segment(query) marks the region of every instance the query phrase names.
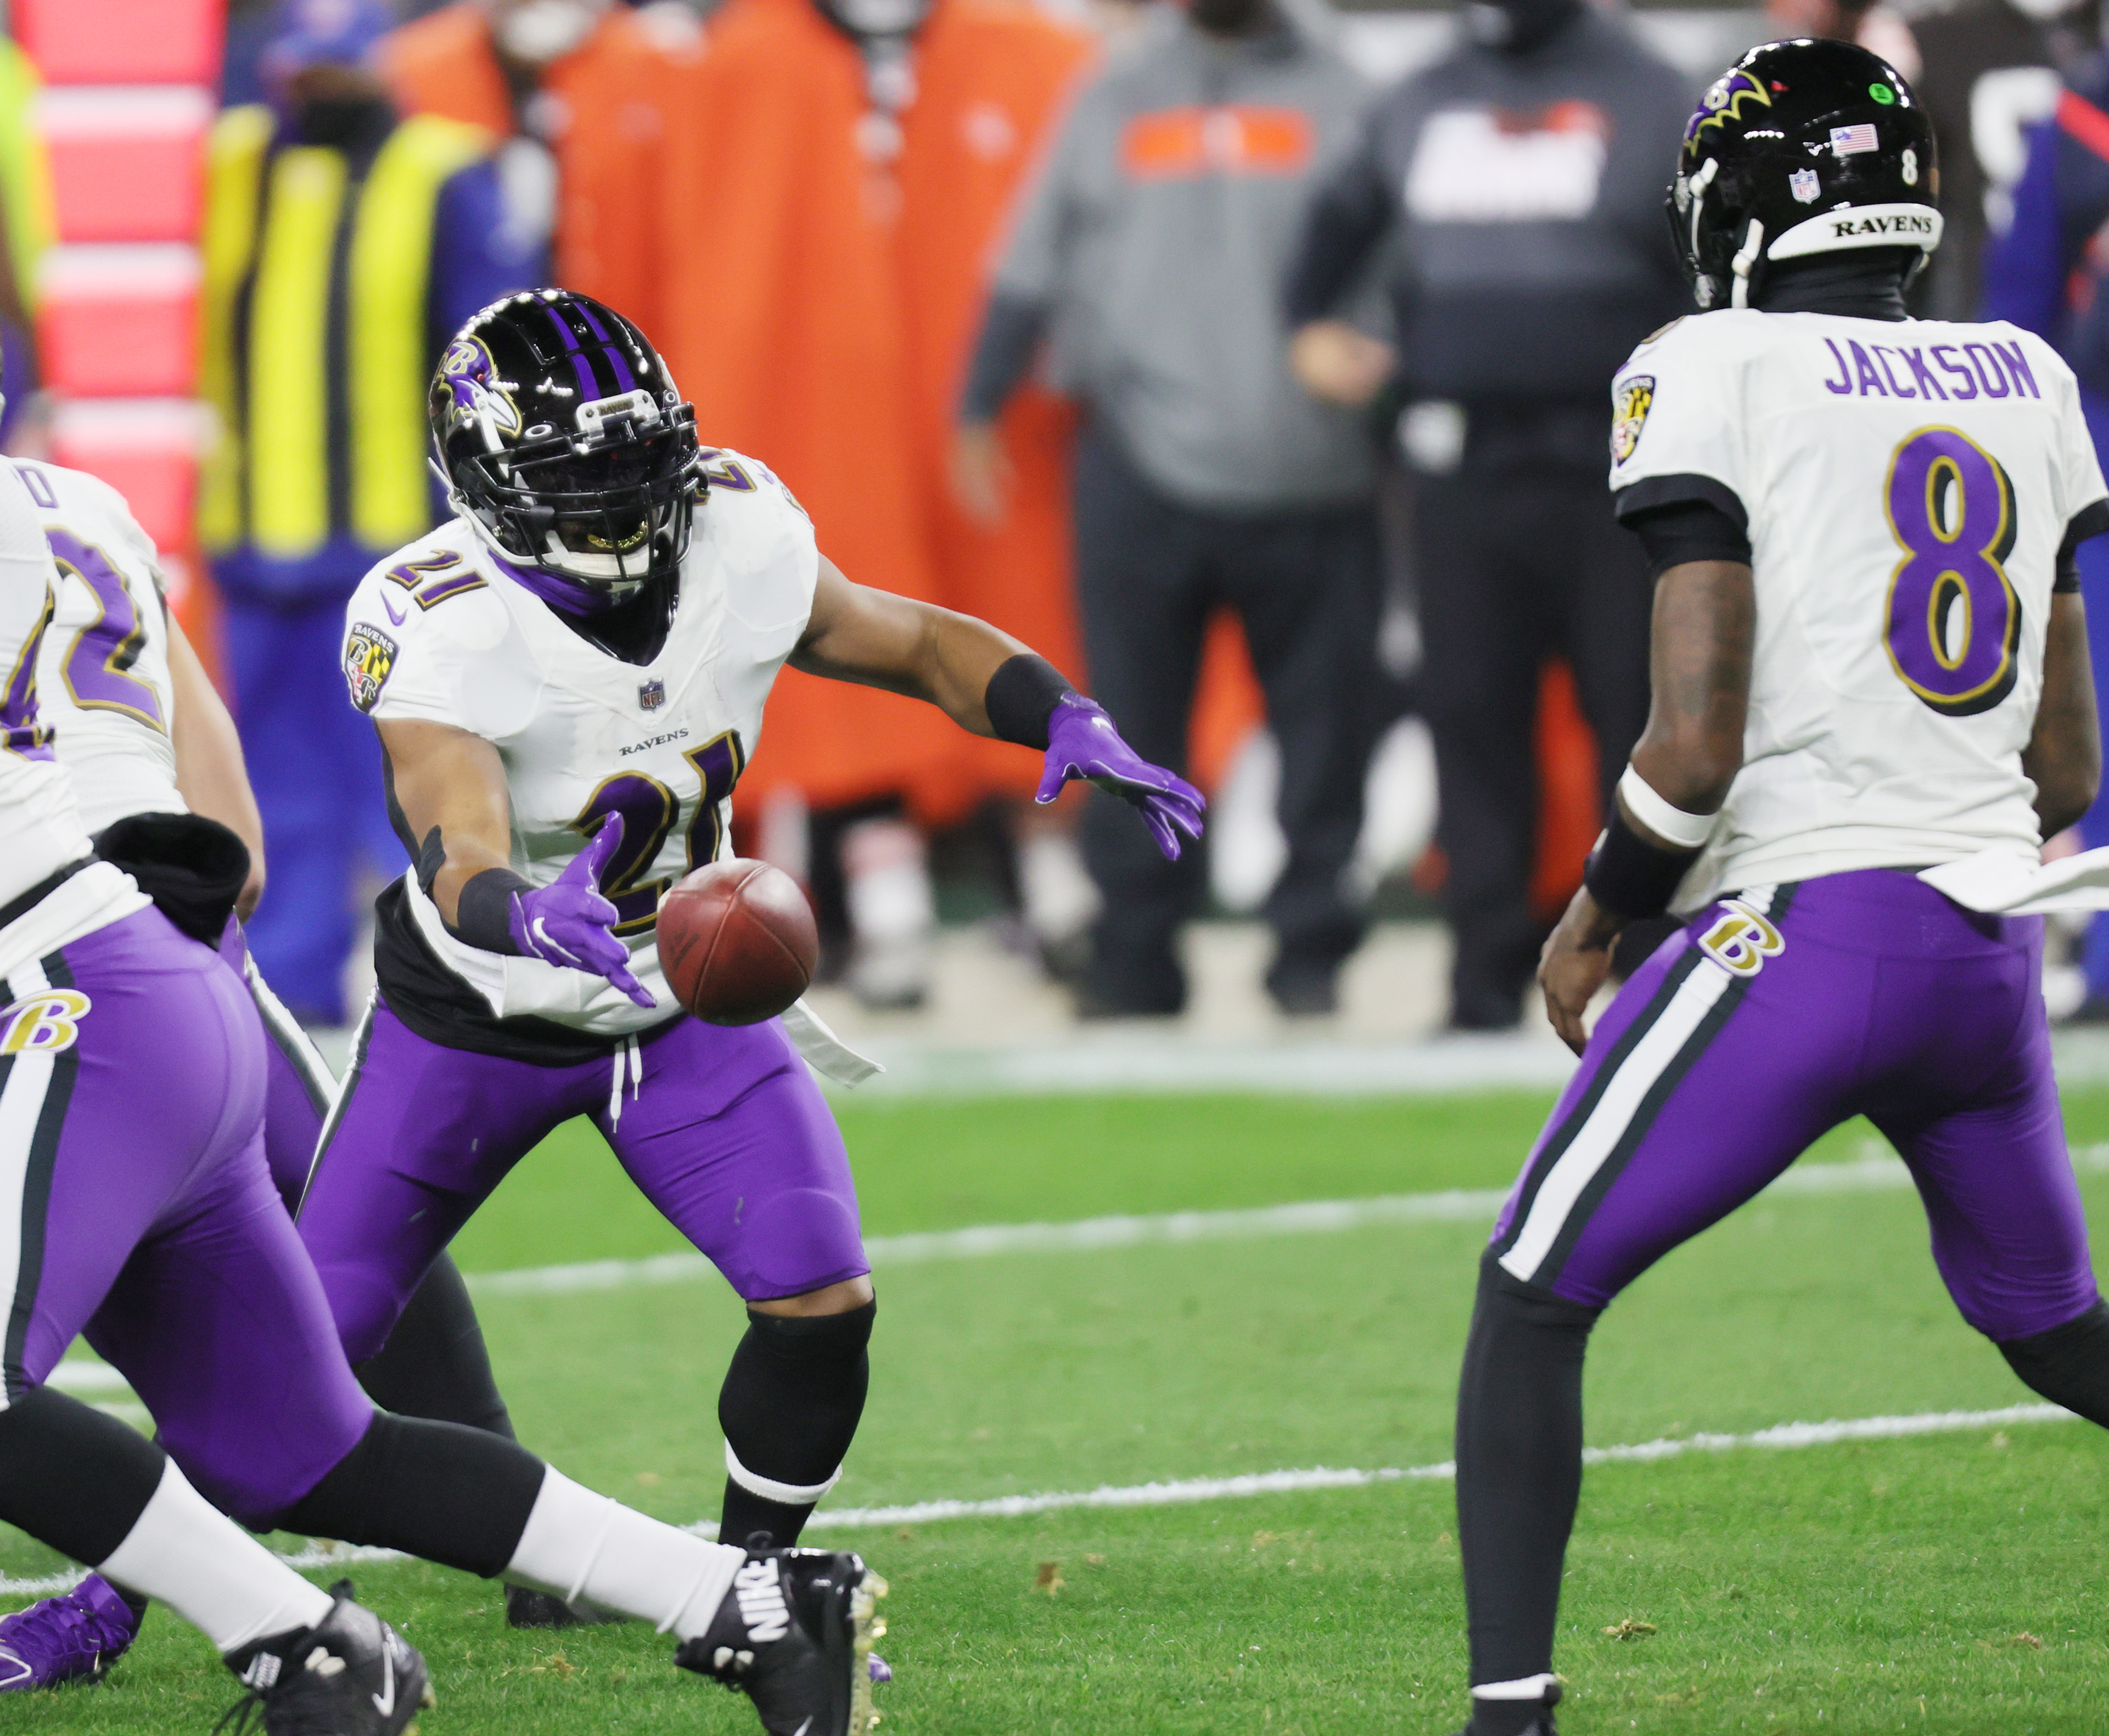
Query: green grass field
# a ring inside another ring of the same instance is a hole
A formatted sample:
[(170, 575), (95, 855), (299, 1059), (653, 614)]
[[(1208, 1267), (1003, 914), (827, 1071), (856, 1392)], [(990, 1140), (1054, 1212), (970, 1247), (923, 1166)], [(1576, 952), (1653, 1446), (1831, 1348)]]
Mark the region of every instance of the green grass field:
[[(2058, 1422), (1780, 1451), (1747, 1449), (1595, 1468), (1588, 1475), (1561, 1621), (1567, 1732), (2096, 1732), (2109, 1729), (2109, 1445), (2084, 1424)], [(882, 1268), (871, 1408), (833, 1507), (849, 1508), (1324, 1467), (1416, 1467), (1447, 1459), (1453, 1384), (1484, 1224), (1425, 1221), (1310, 1234), (989, 1257)], [(1464, 1658), (1451, 1485), (1434, 1479), (1176, 1505), (811, 1532), (860, 1548), (892, 1579), (886, 1729), (960, 1736), (1443, 1734), (1461, 1721)], [(1764, 1198), (1651, 1271), (1604, 1319), (1591, 1358), (1588, 1437), (1605, 1445), (1808, 1421), (2020, 1405), (2033, 1398), (1953, 1313), (1934, 1275), (1914, 1196), (1893, 1189)], [(1335, 1103), (1236, 1098), (845, 1103), (871, 1233), (1505, 1185), (1547, 1106), (1519, 1095)], [(714, 1518), (722, 1472), (714, 1393), (742, 1315), (712, 1279), (573, 1295), (487, 1296), (484, 1322), (523, 1437), (571, 1473), (671, 1521)], [(744, 1702), (667, 1666), (667, 1644), (634, 1626), (540, 1636), (506, 1631), (495, 1587), (438, 1568), (364, 1563), (359, 1587), (431, 1657), (441, 1697), (423, 1736), (751, 1730)], [(653, 1254), (680, 1247), (585, 1130), (571, 1129), (524, 1166), (457, 1247), (470, 1272)], [(0, 1728), (43, 1733), (204, 1733), (235, 1693), (200, 1638), (162, 1612), (106, 1684), (9, 1701)], [(0, 1531), (0, 1573), (27, 1578), (64, 1565), (20, 1535)], [(2109, 1139), (2109, 1092), (2069, 1096), (2075, 1144)], [(2083, 1179), (2098, 1239), (2109, 1236), (2109, 1175)], [(1809, 1161), (1858, 1157), (1867, 1130), (1845, 1129)]]

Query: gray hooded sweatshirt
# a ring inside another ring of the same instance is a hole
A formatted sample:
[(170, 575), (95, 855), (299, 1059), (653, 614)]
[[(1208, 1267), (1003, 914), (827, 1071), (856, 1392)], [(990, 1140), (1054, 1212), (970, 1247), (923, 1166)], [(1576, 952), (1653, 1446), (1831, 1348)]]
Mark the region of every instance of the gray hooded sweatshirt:
[(1346, 504), (1366, 497), (1372, 479), (1371, 441), (1357, 415), (1312, 401), (1288, 371), (1280, 304), (1282, 280), (1311, 190), (1338, 168), (1355, 144), (1371, 90), (1346, 64), (1294, 22), (1245, 38), (1213, 38), (1175, 13), (1151, 21), (1145, 38), (1082, 89), (1014, 217), (961, 406), (968, 421), (991, 420), (1048, 340), (1053, 384), (1077, 398), (1151, 484), (1194, 508), (1249, 515)]

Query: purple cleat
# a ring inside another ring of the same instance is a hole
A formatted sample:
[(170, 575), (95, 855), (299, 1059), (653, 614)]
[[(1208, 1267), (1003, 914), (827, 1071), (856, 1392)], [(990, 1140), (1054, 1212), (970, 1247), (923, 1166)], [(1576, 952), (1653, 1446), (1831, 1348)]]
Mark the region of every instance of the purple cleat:
[(107, 1580), (92, 1574), (70, 1593), (43, 1600), (23, 1611), (0, 1618), (0, 1692), (27, 1691), (56, 1687), (71, 1681), (97, 1678), (130, 1648), (139, 1630), (139, 1619)]
[(874, 1652), (868, 1657), (868, 1666), (870, 1680), (874, 1685), (891, 1682), (894, 1678), (894, 1672), (882, 1657)]

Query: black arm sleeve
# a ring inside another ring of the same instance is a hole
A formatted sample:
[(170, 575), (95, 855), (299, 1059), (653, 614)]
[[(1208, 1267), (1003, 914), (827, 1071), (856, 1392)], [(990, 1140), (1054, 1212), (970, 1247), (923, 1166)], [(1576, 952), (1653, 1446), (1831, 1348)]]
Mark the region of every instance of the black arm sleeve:
[(1718, 507), (1706, 502), (1686, 502), (1655, 509), (1624, 521), (1640, 538), (1648, 557), (1651, 580), (1673, 566), (1698, 561), (1723, 561), (1750, 564), (1753, 557), (1750, 544), (1742, 528)]
[(1035, 654), (1020, 654), (1005, 661), (992, 675), (986, 689), (985, 705), (994, 733), (998, 739), (1045, 751), (1049, 746), (1049, 724), (1054, 710), (1063, 698), (1075, 689), (1052, 664)]
[(991, 293), (969, 366), (960, 408), (960, 420), (969, 423), (993, 422), (1029, 370), (1048, 322), (1048, 308), (1037, 301), (998, 290)]
[(1366, 132), (1362, 144), (1317, 192), (1311, 205), (1284, 286), (1284, 312), (1291, 330), (1330, 315), (1389, 228), (1393, 216), (1392, 195), (1376, 158), (1371, 136)]
[(2074, 593), (2081, 589), (2075, 551), (2081, 542), (2109, 531), (2109, 501), (2097, 501), (2083, 510), (2071, 521), (2058, 550), (2053, 589), (2054, 593)]
[(481, 871), (463, 884), (458, 895), (456, 923), (445, 925), (449, 933), (467, 945), (496, 954), (518, 955), (521, 949), (513, 939), (510, 924), (511, 905), (513, 895), (533, 890), (531, 882), (510, 870), (495, 868)]

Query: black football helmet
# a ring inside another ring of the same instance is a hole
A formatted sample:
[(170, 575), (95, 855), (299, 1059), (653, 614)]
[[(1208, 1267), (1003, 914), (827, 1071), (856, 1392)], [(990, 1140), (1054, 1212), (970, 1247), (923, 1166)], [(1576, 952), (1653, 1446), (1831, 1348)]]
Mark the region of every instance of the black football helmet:
[(634, 322), (590, 297), (548, 288), (514, 295), (481, 310), (449, 343), (432, 381), (428, 410), (436, 461), (454, 505), (506, 559), (616, 602), (677, 570), (689, 542), (693, 505), (705, 487), (692, 406), (682, 400), (656, 350)]
[(1916, 275), (1940, 239), (1943, 219), (1935, 207), (1937, 166), (1931, 121), (1906, 82), (1880, 57), (1852, 43), (1796, 38), (1752, 48), (1709, 89), (1687, 128), (1667, 210), (1674, 244), (1700, 308), (1754, 305), (1770, 262), (1847, 250), (1895, 246), (1919, 250), (1905, 281)]

